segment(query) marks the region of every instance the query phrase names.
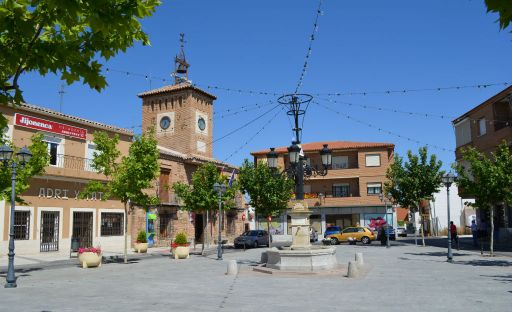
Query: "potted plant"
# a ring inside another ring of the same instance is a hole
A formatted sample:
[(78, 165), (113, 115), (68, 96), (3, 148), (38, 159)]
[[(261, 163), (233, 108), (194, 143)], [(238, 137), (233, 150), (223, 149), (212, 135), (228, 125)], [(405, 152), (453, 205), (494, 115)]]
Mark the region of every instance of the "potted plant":
[(146, 253), (148, 248), (147, 238), (146, 231), (144, 230), (140, 230), (142, 231), (139, 231), (136, 242), (134, 245), (134, 248), (136, 252), (141, 253)]
[(102, 252), (100, 247), (91, 247), (89, 248), (79, 248), (78, 251), (78, 257), (79, 261), (83, 268), (95, 267), (99, 267), (101, 266), (102, 258), (101, 252)]
[(186, 234), (183, 232), (179, 232), (176, 236), (174, 240), (171, 244), (171, 252), (175, 259), (188, 259), (189, 257), (189, 247), (190, 243), (188, 242)]

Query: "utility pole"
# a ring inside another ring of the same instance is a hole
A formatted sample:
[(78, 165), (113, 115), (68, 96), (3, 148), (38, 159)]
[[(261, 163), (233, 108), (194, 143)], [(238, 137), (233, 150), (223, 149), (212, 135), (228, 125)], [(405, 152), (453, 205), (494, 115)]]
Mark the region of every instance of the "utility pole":
[(59, 112), (62, 113), (62, 108), (64, 99), (64, 95), (66, 92), (64, 91), (65, 85), (63, 84), (61, 84), (61, 87), (59, 91), (58, 92), (60, 97), (59, 108)]

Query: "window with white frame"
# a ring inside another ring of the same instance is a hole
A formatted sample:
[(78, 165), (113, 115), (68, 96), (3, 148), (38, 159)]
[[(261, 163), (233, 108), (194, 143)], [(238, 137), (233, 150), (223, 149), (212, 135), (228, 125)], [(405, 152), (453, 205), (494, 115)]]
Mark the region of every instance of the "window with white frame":
[(375, 182), (373, 183), (367, 183), (367, 194), (370, 195), (377, 195), (382, 193), (382, 184), (380, 183)]
[(377, 167), (381, 165), (380, 158), (380, 154), (366, 154), (366, 166), (369, 167)]
[(478, 120), (478, 136), (481, 136), (486, 134), (486, 119), (484, 118), (482, 118)]
[(92, 143), (89, 143), (85, 145), (87, 145), (86, 158), (84, 161), (85, 163), (85, 170), (88, 171), (96, 172), (98, 170), (94, 169), (93, 164), (94, 155), (95, 153), (98, 154), (99, 152), (96, 145)]
[(341, 169), (348, 168), (348, 156), (333, 156), (332, 159), (332, 169)]
[(12, 141), (13, 137), (12, 138), (13, 132), (13, 125), (7, 125), (2, 131), (3, 140), (6, 142), (8, 142)]
[(46, 134), (43, 138), (43, 140), (47, 145), (48, 153), (50, 157), (50, 159), (49, 163), (51, 166), (62, 167), (64, 162), (63, 157), (63, 139), (56, 137), (50, 136), (46, 136)]
[(29, 240), (30, 238), (30, 211), (26, 211), (24, 210), (22, 211), (15, 211), (14, 216), (14, 239), (17, 240)]

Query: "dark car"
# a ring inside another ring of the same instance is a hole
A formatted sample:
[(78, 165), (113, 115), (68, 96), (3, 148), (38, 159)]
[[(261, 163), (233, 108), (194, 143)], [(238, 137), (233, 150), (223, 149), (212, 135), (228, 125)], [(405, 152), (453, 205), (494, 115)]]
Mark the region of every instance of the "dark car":
[(263, 230), (251, 230), (245, 232), (241, 235), (234, 239), (234, 244), (235, 248), (248, 247), (253, 247), (255, 248), (262, 245), (269, 246), (269, 236), (267, 231)]
[(328, 235), (335, 234), (340, 234), (342, 231), (342, 227), (340, 226), (330, 226), (326, 228), (324, 235), (324, 237), (327, 237)]

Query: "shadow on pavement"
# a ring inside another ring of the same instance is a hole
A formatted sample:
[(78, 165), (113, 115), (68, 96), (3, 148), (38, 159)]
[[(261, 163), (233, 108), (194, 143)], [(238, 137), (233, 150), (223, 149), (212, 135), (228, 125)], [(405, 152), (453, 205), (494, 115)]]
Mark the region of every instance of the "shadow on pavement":
[[(512, 283), (512, 274), (507, 274), (509, 275), (479, 275), (483, 277), (488, 277), (492, 278), (497, 281), (504, 282)], [(512, 294), (512, 291), (508, 291), (511, 292)]]
[(496, 266), (505, 267), (512, 266), (512, 262), (503, 260), (472, 260), (468, 261), (454, 261), (455, 264), (469, 265), (476, 266)]
[[(26, 274), (35, 271), (39, 271), (44, 269), (40, 267), (34, 267), (32, 268), (25, 268), (15, 269), (15, 272), (17, 276), (30, 276), (30, 274)], [(1, 277), (5, 278), (6, 276), (7, 271), (1, 271), (0, 273), (0, 277)]]
[(257, 266), (261, 264), (260, 262), (251, 260), (237, 260), (237, 263), (240, 264), (245, 264), (249, 266)]
[[(403, 253), (408, 255), (423, 256), (432, 256), (441, 257), (445, 257), (447, 256), (447, 252), (445, 251), (441, 252), (432, 252), (414, 253)], [(467, 256), (469, 255), (455, 252), (453, 254), (454, 257)]]

